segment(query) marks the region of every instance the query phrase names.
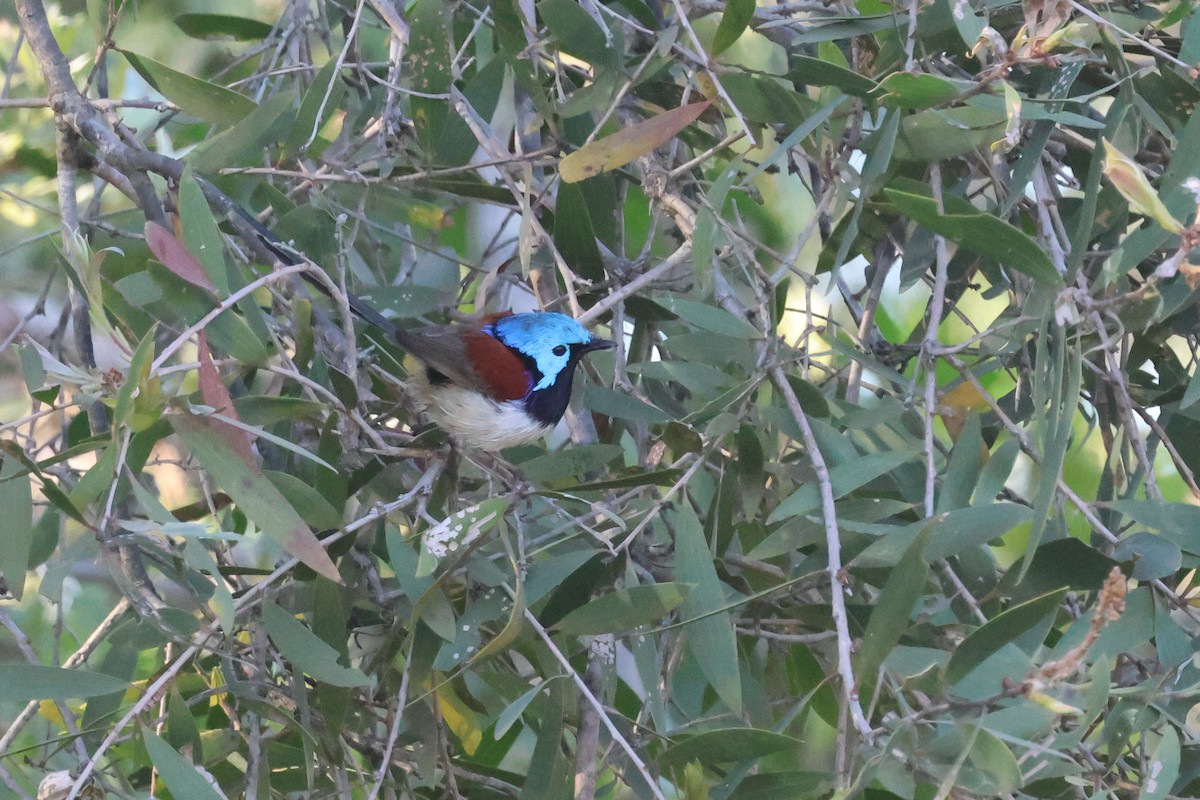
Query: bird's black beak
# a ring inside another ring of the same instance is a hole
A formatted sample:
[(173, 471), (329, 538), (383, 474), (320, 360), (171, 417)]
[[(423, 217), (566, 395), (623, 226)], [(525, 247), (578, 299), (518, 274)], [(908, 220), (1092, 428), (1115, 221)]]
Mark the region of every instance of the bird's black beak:
[(610, 349), (615, 347), (615, 342), (597, 337), (593, 337), (588, 343), (582, 346), (581, 353), (586, 353), (594, 351)]

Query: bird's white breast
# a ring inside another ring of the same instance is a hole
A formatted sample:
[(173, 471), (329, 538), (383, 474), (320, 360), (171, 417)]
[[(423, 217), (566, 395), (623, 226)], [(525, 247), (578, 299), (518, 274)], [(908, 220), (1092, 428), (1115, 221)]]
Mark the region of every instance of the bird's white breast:
[(520, 401), (496, 402), (476, 392), (454, 385), (432, 385), (422, 369), (414, 371), (407, 383), (410, 394), (428, 421), (436, 425), (464, 445), (486, 451), (496, 451), (506, 448), (535, 441), (553, 429), (528, 416)]

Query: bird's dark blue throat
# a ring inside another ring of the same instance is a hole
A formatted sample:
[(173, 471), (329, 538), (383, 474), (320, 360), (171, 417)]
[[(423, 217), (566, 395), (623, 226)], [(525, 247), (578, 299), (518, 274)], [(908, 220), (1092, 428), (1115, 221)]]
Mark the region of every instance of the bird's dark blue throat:
[[(564, 414), (570, 399), (575, 371), (579, 361), (587, 352), (609, 346), (605, 340), (596, 339), (586, 345), (576, 344), (570, 346), (571, 356), (568, 365), (560, 371), (556, 380), (547, 388), (530, 392), (523, 400), (524, 409), (533, 418), (544, 425), (555, 426)], [(530, 376), (530, 386), (537, 385), (544, 376), (537, 368), (535, 360), (515, 348), (512, 351), (523, 361)]]

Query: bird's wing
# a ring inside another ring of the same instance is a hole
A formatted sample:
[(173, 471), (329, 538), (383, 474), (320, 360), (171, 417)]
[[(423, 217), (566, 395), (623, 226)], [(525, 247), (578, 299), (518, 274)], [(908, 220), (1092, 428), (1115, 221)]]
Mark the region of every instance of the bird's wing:
[(482, 379), (472, 367), (467, 355), (466, 327), (462, 326), (438, 326), (396, 331), (393, 335), (398, 344), (429, 367), (437, 371), (456, 384), (478, 390), (482, 389)]
[(504, 345), (478, 328), (471, 326), (437, 326), (412, 330), (397, 331), (394, 335), (398, 344), (414, 356), (455, 384), (480, 393), (497, 401), (522, 399), (528, 391), (529, 380), (523, 363)]

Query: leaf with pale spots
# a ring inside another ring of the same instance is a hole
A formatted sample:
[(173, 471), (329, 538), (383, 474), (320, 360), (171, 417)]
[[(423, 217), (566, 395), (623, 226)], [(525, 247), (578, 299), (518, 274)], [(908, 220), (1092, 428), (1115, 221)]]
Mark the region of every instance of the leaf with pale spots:
[(460, 552), (472, 544), (489, 524), (507, 509), (508, 500), (504, 498), (494, 498), (456, 512), (424, 532), (419, 566), (417, 571), (418, 577), (431, 574), (438, 561), (448, 555)]

